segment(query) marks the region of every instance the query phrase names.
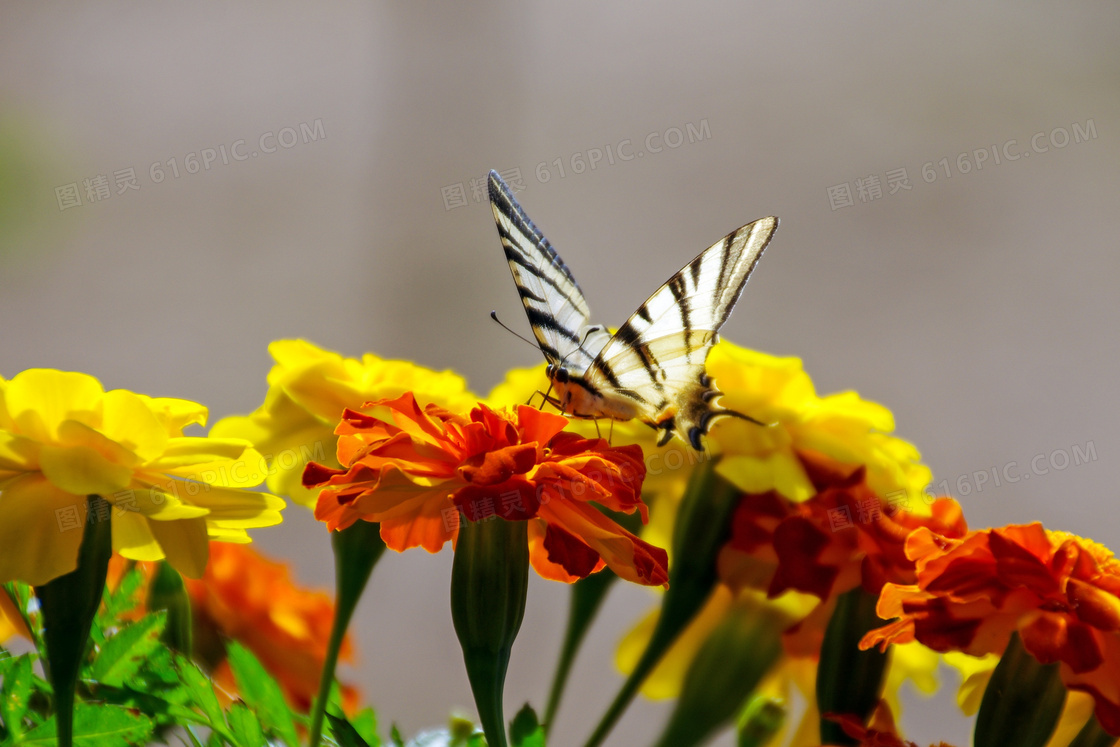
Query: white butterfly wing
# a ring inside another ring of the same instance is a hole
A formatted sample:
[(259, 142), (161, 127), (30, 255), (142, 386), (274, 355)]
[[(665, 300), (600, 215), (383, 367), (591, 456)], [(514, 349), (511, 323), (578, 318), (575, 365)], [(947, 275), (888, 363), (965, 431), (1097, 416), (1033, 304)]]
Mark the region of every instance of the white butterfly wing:
[(589, 326), (589, 308), (576, 280), (541, 232), (528, 217), (515, 199), (510, 189), (495, 171), (490, 171), (488, 183), (490, 202), (504, 251), (534, 335), (548, 362), (576, 371), (584, 371), (611, 337), (602, 328)]
[(714, 407), (711, 401), (718, 393), (711, 386), (704, 369), (706, 357), (779, 223), (777, 217), (767, 217), (743, 226), (700, 254), (653, 294), (608, 341), (582, 378), (602, 395), (626, 397), (634, 402), (643, 420), (664, 431), (663, 443), (674, 431), (700, 450), (700, 436), (706, 433), (711, 418), (726, 411)]

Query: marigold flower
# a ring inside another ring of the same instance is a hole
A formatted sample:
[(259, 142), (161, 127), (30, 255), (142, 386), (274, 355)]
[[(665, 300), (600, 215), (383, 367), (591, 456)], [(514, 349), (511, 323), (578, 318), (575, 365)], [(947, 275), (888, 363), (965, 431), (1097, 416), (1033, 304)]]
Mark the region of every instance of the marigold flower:
[(267, 463), (269, 489), (308, 507), (313, 507), (317, 493), (303, 488), (301, 480), (305, 465), (313, 460), (337, 468), (335, 428), (344, 409), (360, 407), (364, 402), (398, 396), (411, 390), (422, 403), (432, 402), (457, 411), (469, 409), (478, 399), (467, 390), (464, 378), (449, 371), (436, 372), (406, 361), (383, 359), (369, 353), (356, 360), (322, 349), (304, 340), (277, 340), (268, 346), (275, 363), (267, 378), (269, 388), (262, 406), (249, 415), (226, 417), (214, 425), (211, 436), (246, 438), (264, 455)]
[(1067, 688), (1093, 696), (1096, 716), (1102, 727), (1111, 734), (1120, 735), (1120, 562), (1103, 545), (1066, 533), (1045, 530), (1039, 523), (972, 532), (962, 539), (949, 539), (919, 528), (906, 541), (906, 555), (917, 563), (917, 581), (913, 584), (888, 584), (883, 587), (877, 611), (880, 617), (900, 619), (868, 634), (861, 643), (861, 647), (916, 640), (939, 652), (960, 651), (974, 656), (1003, 653), (1013, 632), (1018, 632), (1026, 650), (1043, 664), (1060, 662), (1060, 675)]
[(411, 392), (397, 398), (371, 403), (359, 410), (346, 410), (337, 430), (339, 470), (311, 463), (304, 476), (305, 487), (322, 486), (315, 513), (332, 530), (344, 528), (359, 520), (379, 522), (385, 545), (399, 552), (418, 545), (434, 553), (457, 534), (459, 510), (472, 522), (492, 517), (527, 521), (532, 564), (542, 577), (569, 582), (608, 566), (625, 579), (651, 586), (667, 583), (666, 553), (633, 536), (604, 515), (591, 501), (618, 512), (647, 514), (639, 496), (644, 470), (639, 446), (611, 447), (602, 439), (591, 440), (563, 430), (568, 421), (563, 417), (521, 405), (513, 413), (495, 411), (481, 403), (466, 418), (430, 403), (422, 409)]
[(733, 587), (748, 586), (765, 590), (774, 598), (789, 588), (813, 595), (825, 603), (860, 584), (870, 594), (878, 594), (885, 582), (907, 583), (914, 581), (915, 562), (905, 555), (905, 541), (911, 531), (925, 525), (938, 534), (959, 539), (968, 530), (959, 503), (949, 498), (938, 499), (931, 505), (931, 515), (923, 516), (884, 501), (868, 486), (866, 467), (851, 470), (817, 454), (798, 454), (803, 469), (818, 491), (811, 499), (795, 503), (775, 492), (745, 495), (733, 516), (731, 537), (720, 556), (719, 567), (721, 578)]
[[(289, 567), (245, 546), (214, 542), (211, 551), (211, 560), (201, 580), (185, 580), (196, 628), (209, 628), (246, 646), (278, 681), (291, 705), (302, 712), (308, 712), (316, 695), (334, 615), (334, 602), (327, 592), (303, 588), (293, 582)], [(213, 676), (228, 692), (236, 692), (236, 685), (228, 665), (223, 661), (214, 670)], [(354, 686), (342, 684), (343, 701), (349, 710), (358, 705), (359, 693)], [(352, 639), (347, 634), (340, 649), (340, 660), (353, 661)]]
[[(98, 380), (85, 374), (32, 368), (7, 381), (0, 379), (0, 547), (0, 582), (18, 579), (37, 586), (75, 569), (85, 521), (111, 520), (114, 550), (139, 561), (166, 558), (186, 576), (200, 577), (206, 565), (209, 539), (248, 543), (246, 528), (279, 524), (283, 500), (270, 495), (241, 489), (260, 484), (259, 455), (243, 439), (187, 437), (182, 434), (186, 425), (206, 423), (206, 407), (186, 400), (147, 397), (124, 390), (105, 391)], [(109, 516), (84, 516), (87, 495), (98, 494), (112, 506)]]
[[(236, 681), (226, 661), (222, 639), (234, 640), (249, 649), (280, 684), (290, 705), (304, 713), (309, 710), (316, 694), (334, 614), (334, 602), (328, 593), (303, 587), (295, 583), (287, 564), (274, 560), (250, 546), (216, 542), (211, 544), (211, 559), (201, 579), (183, 579), (190, 600), (195, 656), (211, 670), (211, 676), (228, 694), (237, 695)], [(115, 553), (110, 560), (107, 576), (107, 588), (116, 589), (131, 563)], [(358, 705), (360, 692), (352, 685), (341, 684), (343, 700), (347, 710)], [(154, 563), (136, 563), (145, 580), (144, 588), (150, 583), (158, 566)], [(346, 634), (339, 657), (348, 662), (353, 660), (352, 638)], [(142, 598), (141, 604), (125, 615), (126, 620), (137, 620), (148, 612)]]

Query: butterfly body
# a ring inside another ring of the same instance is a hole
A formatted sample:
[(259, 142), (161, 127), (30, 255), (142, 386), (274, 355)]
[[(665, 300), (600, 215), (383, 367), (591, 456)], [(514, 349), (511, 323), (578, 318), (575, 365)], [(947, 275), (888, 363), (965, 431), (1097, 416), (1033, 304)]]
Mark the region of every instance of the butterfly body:
[(705, 372), (705, 360), (745, 283), (779, 223), (773, 216), (742, 226), (700, 254), (647, 299), (612, 336), (602, 326), (589, 324), (589, 308), (572, 274), (513, 197), (505, 183), (492, 170), (489, 180), (490, 201), (505, 254), (537, 342), (548, 363), (546, 372), (552, 386), (545, 399), (570, 416), (580, 418), (639, 419), (662, 433), (661, 445), (677, 434), (698, 450), (713, 418), (726, 415), (754, 419), (719, 406), (713, 401), (720, 395)]

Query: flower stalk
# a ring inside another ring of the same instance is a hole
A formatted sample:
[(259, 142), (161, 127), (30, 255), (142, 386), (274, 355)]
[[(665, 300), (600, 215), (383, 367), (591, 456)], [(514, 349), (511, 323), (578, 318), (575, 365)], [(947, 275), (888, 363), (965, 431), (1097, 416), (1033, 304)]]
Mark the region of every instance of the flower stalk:
[(692, 475), (680, 508), (673, 536), (673, 563), (669, 573), (669, 588), (665, 594), (659, 618), (644, 652), (587, 742), (585, 747), (599, 747), (637, 693), (646, 678), (705, 603), (717, 581), (716, 560), (721, 549), (729, 537), (731, 517), (740, 499), (740, 491), (716, 474), (714, 459), (697, 468)]
[(504, 685), (513, 643), (522, 623), (527, 597), (529, 560), (527, 522), (493, 519), (461, 522), (452, 570), (451, 587), (452, 620), (464, 655), (464, 660), (483, 731), (490, 747), (507, 747), (503, 700)]
[(348, 527), (331, 533), (331, 542), (335, 560), (336, 594), (335, 613), (319, 685), (319, 690), (311, 714), (311, 725), (309, 735), (309, 747), (316, 747), (320, 742), (324, 717), (335, 675), (340, 650), (355, 609), (376, 564), (382, 555), (386, 546), (381, 537), (379, 524), (365, 521), (359, 521)]
[(868, 593), (860, 586), (840, 595), (826, 629), (817, 672), (816, 691), (819, 710), (822, 715), (820, 728), (822, 744), (855, 745), (860, 742), (845, 732), (839, 723), (824, 717), (825, 714), (853, 715), (864, 724), (879, 702), (889, 651), (859, 650), (858, 645), (865, 634), (883, 622), (876, 614), (877, 596)]
[(34, 588), (41, 605), (47, 654), (47, 675), (53, 689), (57, 739), (59, 747), (73, 747), (73, 714), (75, 694), (78, 677), (89, 639), (91, 627), (102, 598), (112, 546), (110, 505), (96, 494), (87, 497), (87, 514), (76, 569)]
[[(581, 645), (610, 589), (619, 577), (608, 568), (571, 584), (568, 619), (564, 639), (552, 682), (545, 712), (543, 724), (545, 735), (549, 734), (562, 698), (570, 671)], [(628, 531), (635, 533), (641, 529), (641, 517), (637, 513), (625, 514), (604, 509), (606, 513)]]
[(1042, 747), (1047, 744), (1056, 727), (1066, 699), (1066, 690), (1059, 675), (1059, 662), (1043, 665), (1025, 649), (1018, 633), (1013, 634), (985, 690), (977, 717), (974, 733), (974, 747), (994, 747), (1011, 744), (1021, 747)]

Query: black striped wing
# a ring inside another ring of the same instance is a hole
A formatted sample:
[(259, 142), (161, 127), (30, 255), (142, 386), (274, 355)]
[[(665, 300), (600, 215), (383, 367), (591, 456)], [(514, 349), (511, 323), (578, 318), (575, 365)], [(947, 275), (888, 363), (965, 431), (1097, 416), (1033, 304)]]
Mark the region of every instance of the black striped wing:
[(488, 183), (489, 197), (503, 248), (533, 332), (549, 364), (560, 365), (579, 371), (585, 370), (609, 339), (609, 334), (597, 326), (589, 326), (589, 308), (577, 283), (569, 270), (514, 198), (509, 188), (495, 171), (490, 171)]
[(778, 225), (777, 217), (767, 217), (743, 226), (700, 254), (652, 295), (614, 334), (584, 375), (584, 380), (604, 396), (625, 397), (635, 401), (643, 419), (669, 432), (675, 431), (699, 449), (699, 435), (706, 432), (709, 419), (720, 411), (709, 402), (715, 396), (703, 369), (709, 350), (718, 339), (718, 330), (727, 320), (746, 283)]

